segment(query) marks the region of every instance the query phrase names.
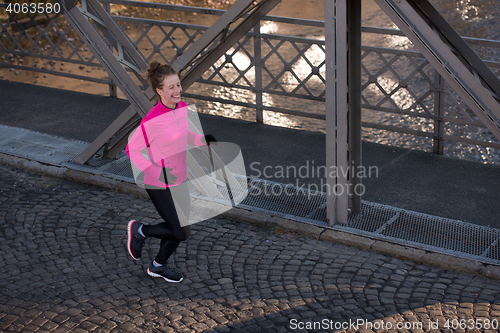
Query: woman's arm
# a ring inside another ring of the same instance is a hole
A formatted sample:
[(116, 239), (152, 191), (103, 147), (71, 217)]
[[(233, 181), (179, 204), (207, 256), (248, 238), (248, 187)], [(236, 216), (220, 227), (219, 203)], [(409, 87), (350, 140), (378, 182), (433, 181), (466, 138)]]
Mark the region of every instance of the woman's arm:
[(143, 156), (142, 151), (147, 148), (146, 142), (147, 138), (142, 126), (139, 126), (130, 138), (126, 148), (126, 153), (137, 168), (144, 172), (154, 164)]
[(198, 147), (207, 145), (205, 141), (204, 140), (204, 136), (200, 134), (195, 133), (191, 131), (189, 131), (188, 136), (188, 144), (192, 146), (198, 146)]

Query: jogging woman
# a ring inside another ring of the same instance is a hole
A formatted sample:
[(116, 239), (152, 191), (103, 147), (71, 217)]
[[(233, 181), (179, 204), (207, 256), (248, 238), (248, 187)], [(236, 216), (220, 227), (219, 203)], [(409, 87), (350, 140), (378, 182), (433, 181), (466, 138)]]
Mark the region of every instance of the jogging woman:
[[(182, 87), (179, 77), (174, 68), (167, 64), (162, 65), (157, 62), (152, 62), (149, 66), (146, 76), (161, 99), (142, 120), (140, 125), (128, 142), (126, 151), (135, 167), (144, 172), (144, 183), (146, 190), (159, 214), (164, 221), (155, 225), (146, 225), (134, 220), (130, 221), (128, 225), (128, 250), (133, 259), (137, 260), (141, 258), (141, 254), (145, 241), (149, 237), (155, 237), (161, 239), (160, 248), (156, 258), (150, 263), (147, 273), (153, 277), (161, 277), (170, 282), (179, 282), (183, 279), (182, 275), (174, 271), (167, 266), (167, 262), (182, 241), (186, 240), (190, 237), (191, 231), (188, 223), (190, 206), (189, 190), (186, 182), (187, 176), (186, 154), (187, 146), (204, 146), (217, 140), (211, 135), (205, 135), (197, 134), (189, 130), (188, 113), (187, 104), (181, 100)], [(141, 152), (147, 151), (147, 159)]]

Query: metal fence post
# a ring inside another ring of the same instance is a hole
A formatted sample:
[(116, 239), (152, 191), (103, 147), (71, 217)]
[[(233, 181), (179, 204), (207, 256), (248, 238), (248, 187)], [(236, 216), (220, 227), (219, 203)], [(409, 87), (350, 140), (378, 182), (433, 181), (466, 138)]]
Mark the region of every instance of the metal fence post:
[(255, 76), (256, 112), (256, 121), (259, 123), (263, 123), (263, 101), (262, 72), (263, 64), (262, 64), (261, 41), (260, 24), (260, 20), (254, 27), (254, 62)]
[(445, 123), (444, 118), (445, 113), (444, 106), (445, 93), (444, 90), (445, 86), (445, 82), (442, 76), (435, 70), (435, 77), (434, 110), (434, 126), (433, 149), (434, 154), (444, 155), (444, 142), (443, 138), (444, 132), (444, 127)]

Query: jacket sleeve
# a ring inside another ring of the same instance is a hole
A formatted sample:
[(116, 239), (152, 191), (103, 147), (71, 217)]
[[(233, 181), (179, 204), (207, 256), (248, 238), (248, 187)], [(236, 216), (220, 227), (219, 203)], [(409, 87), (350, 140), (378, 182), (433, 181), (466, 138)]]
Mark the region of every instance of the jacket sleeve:
[(139, 126), (130, 138), (126, 148), (126, 153), (129, 157), (133, 164), (142, 171), (144, 172), (153, 165), (142, 153), (143, 150), (146, 149), (145, 133), (143, 131), (141, 126)]
[(206, 146), (206, 143), (203, 135), (195, 133), (191, 131), (189, 131), (188, 136), (188, 144), (191, 146), (196, 146), (200, 147), (202, 146)]

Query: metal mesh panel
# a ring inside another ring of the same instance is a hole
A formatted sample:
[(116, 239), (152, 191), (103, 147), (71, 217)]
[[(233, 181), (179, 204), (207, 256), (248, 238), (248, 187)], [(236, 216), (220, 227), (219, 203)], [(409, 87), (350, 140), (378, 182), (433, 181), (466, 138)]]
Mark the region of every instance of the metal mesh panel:
[(64, 166), (83, 171), (89, 171), (96, 174), (100, 174), (127, 181), (134, 182), (134, 178), (129, 159), (124, 151), (117, 155), (116, 159), (101, 158), (102, 154), (102, 148), (93, 158), (88, 161), (86, 165), (77, 164), (72, 162), (76, 156), (74, 157), (66, 163), (64, 163)]
[[(267, 181), (252, 177), (248, 177), (249, 193), (247, 197), (241, 204), (242, 207), (257, 209), (263, 211), (267, 211), (287, 217), (291, 217), (302, 220), (320, 222), (314, 218), (322, 216), (318, 211), (326, 201), (326, 195), (322, 192), (318, 192), (314, 193), (303, 188), (299, 188), (292, 185), (287, 185), (275, 182)], [(324, 222), (326, 222), (326, 213), (325, 218)]]
[(463, 222), (405, 210), (373, 203), (363, 202), (362, 212), (351, 217), (347, 226), (334, 226), (333, 228), (366, 235), (376, 238), (386, 239), (407, 245), (415, 246), (425, 249), (429, 249), (461, 256), (488, 263), (500, 264), (500, 256), (498, 245), (500, 230), (476, 225)]

